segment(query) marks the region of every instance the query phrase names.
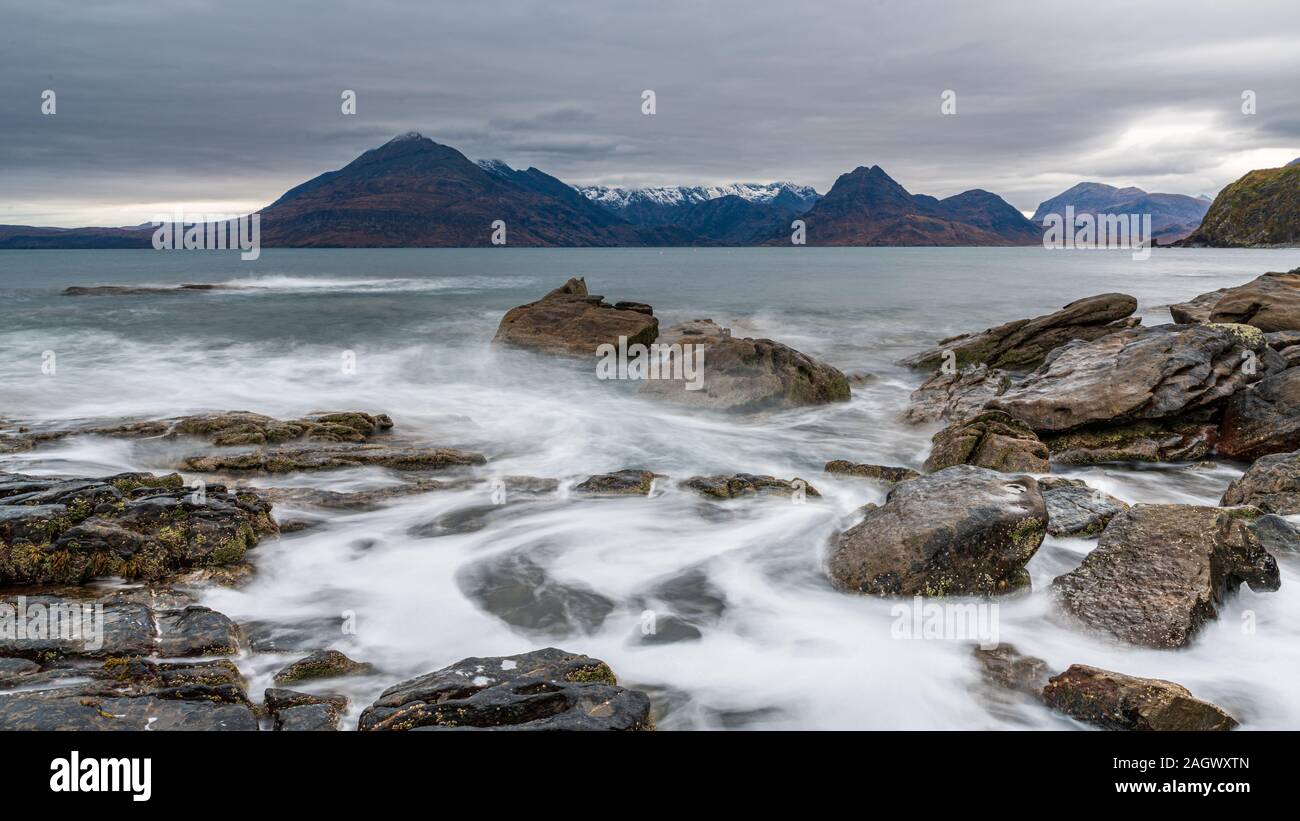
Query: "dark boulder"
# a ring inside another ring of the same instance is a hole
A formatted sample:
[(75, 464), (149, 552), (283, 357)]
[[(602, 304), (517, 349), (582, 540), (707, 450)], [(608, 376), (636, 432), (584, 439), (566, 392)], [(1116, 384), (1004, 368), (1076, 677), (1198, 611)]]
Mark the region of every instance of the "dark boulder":
[(1228, 487), (1220, 502), (1222, 506), (1252, 505), (1266, 512), (1283, 515), (1300, 514), (1300, 450), (1289, 453), (1270, 454), (1255, 461), (1245, 473)]
[(502, 318), (494, 338), (495, 343), (532, 349), (551, 354), (595, 358), (599, 347), (604, 344), (618, 345), (621, 338), (625, 338), (628, 345), (653, 343), (658, 335), (658, 321), (647, 304), (625, 302), (610, 306), (599, 296), (589, 295), (584, 278), (571, 278), (562, 286), (550, 292), (535, 302), (513, 308)]
[(219, 452), (188, 457), (180, 464), (183, 470), (199, 472), (231, 472), (282, 473), (368, 466), (377, 466), (397, 470), (440, 470), (455, 467), (485, 465), (486, 459), (482, 454), (450, 448), (363, 443), (314, 446), (306, 445)]
[[(658, 344), (672, 346), (693, 346), (678, 352), (674, 348), (665, 360), (669, 375), (683, 378), (644, 379), (641, 384), (640, 394), (696, 408), (744, 412), (823, 404), (849, 400), (851, 392), (847, 378), (838, 369), (774, 340), (734, 337), (729, 330), (707, 319), (682, 323), (666, 330)], [(678, 362), (678, 357), (696, 357), (695, 351), (703, 351), (699, 381), (688, 380), (689, 371)]]
[(1196, 698), (1184, 687), (1164, 680), (1134, 677), (1089, 666), (1076, 664), (1051, 679), (1043, 689), (1043, 700), (1049, 707), (1081, 721), (1112, 730), (1175, 731), (1224, 731), (1233, 729), (1239, 723), (1219, 707)]
[(820, 497), (820, 493), (805, 481), (797, 477), (789, 480), (783, 480), (764, 475), (734, 474), (732, 475), (700, 476), (692, 477), (682, 482), (682, 486), (709, 498), (720, 499), (730, 499), (763, 495), (770, 495), (788, 498), (797, 498), (797, 494), (813, 497)]
[(845, 460), (833, 460), (826, 463), (824, 467), (825, 472), (833, 475), (858, 477), (876, 480), (892, 484), (917, 478), (922, 475), (914, 470), (902, 467), (856, 463)]
[(1048, 533), (1057, 537), (1089, 538), (1098, 536), (1113, 517), (1129, 507), (1127, 503), (1090, 487), (1083, 481), (1057, 477), (1049, 477), (1038, 480), (1048, 511)]
[(1227, 509), (1184, 505), (1140, 505), (1135, 505), (1113, 517), (1103, 532), (1099, 543), (1078, 568), (1053, 580), (1052, 589), (1060, 609), (1084, 625), (1126, 643), (1157, 648), (1174, 648), (1188, 645), (1205, 622), (1217, 618), (1218, 608), (1226, 596), (1244, 582), (1257, 591), (1274, 591), (1281, 585), (1278, 566), (1249, 525), (1260, 513), (1254, 508)]
[(1245, 325), (1167, 325), (1118, 331), (1093, 342), (1071, 344), (1056, 350), (1037, 371), (987, 404), (989, 409), (1002, 410), (1026, 423), (1040, 434), (1059, 433), (1090, 425), (1168, 418), (1217, 404), (1262, 376), (1256, 366), (1258, 354), (1266, 347), (1262, 332)]
[(1017, 320), (977, 333), (960, 335), (941, 340), (937, 347), (904, 360), (901, 364), (918, 369), (937, 370), (948, 361), (960, 368), (970, 365), (984, 364), (991, 368), (1026, 370), (1038, 366), (1051, 350), (1074, 340), (1094, 340), (1137, 324), (1138, 319), (1126, 319), (1136, 310), (1137, 302), (1131, 295), (1108, 293), (1081, 299), (1071, 303), (1054, 313), (1030, 319)]
[(833, 539), (826, 567), (832, 584), (843, 591), (880, 595), (967, 595), (1000, 593), (1026, 586), (1029, 580), (1024, 567), (1043, 541), (1047, 518), (1045, 503), (1034, 478), (1007, 475), (965, 464), (893, 486), (883, 505), (867, 510), (863, 521)]
[(346, 676), (368, 674), (373, 670), (370, 664), (352, 660), (344, 654), (336, 650), (315, 651), (305, 658), (297, 660), (274, 674), (273, 680), (278, 686), (303, 681)]
[(1249, 324), (1266, 332), (1300, 330), (1300, 268), (1287, 273), (1273, 272), (1264, 274), (1252, 281), (1237, 287), (1226, 289), (1214, 304), (1210, 314), (1210, 322)]
[(363, 712), (358, 727), (362, 731), (464, 729), (561, 730), (653, 730), (649, 698), (642, 692), (620, 688), (610, 667), (600, 660), (551, 648), (507, 657), (468, 658), (435, 672), (396, 685), (383, 692), (377, 701)]
[(274, 731), (334, 731), (339, 729), (340, 720), (348, 704), (347, 697), (339, 695), (316, 695), (285, 689), (270, 688), (265, 691), (264, 701), (268, 714), (272, 717)]
[(924, 464), (924, 470), (932, 472), (955, 465), (967, 464), (1003, 472), (1019, 472), (1044, 473), (1050, 470), (1048, 448), (1028, 425), (1000, 411), (985, 411), (973, 417), (953, 423), (933, 435), (931, 451)]
[(1011, 386), (1011, 379), (1005, 371), (979, 364), (967, 366), (951, 373), (939, 371), (911, 393), (908, 408), (899, 416), (902, 422), (917, 424), (938, 421), (960, 421), (980, 414), (987, 402), (1005, 392)]
[(594, 495), (646, 495), (650, 493), (655, 476), (651, 471), (636, 469), (625, 469), (607, 474), (596, 474), (588, 477), (582, 482), (574, 486), (573, 490), (578, 493)]
[(1087, 465), (1117, 462), (1169, 462), (1202, 460), (1212, 453), (1219, 437), (1219, 426), (1212, 421), (1213, 412), (1207, 410), (1163, 419), (1091, 425), (1056, 434), (1044, 434), (1042, 438), (1054, 463), (1072, 465)]
[(180, 476), (155, 477), (147, 474), (128, 474), (100, 479), (77, 479), (0, 474), (0, 583), (78, 583), (94, 577), (119, 576), (129, 579), (156, 579), (185, 569), (238, 564), (247, 550), (257, 544), (261, 536), (279, 532), (270, 515), (271, 506), (254, 491), (228, 492), (222, 485), (208, 486), (201, 495), (181, 488)]
[(1288, 452), (1300, 448), (1300, 369), (1293, 368), (1265, 378), (1249, 389), (1240, 391), (1231, 397), (1224, 412), (1221, 434), (1218, 443), (1218, 454), (1234, 459), (1251, 460), (1270, 454)]

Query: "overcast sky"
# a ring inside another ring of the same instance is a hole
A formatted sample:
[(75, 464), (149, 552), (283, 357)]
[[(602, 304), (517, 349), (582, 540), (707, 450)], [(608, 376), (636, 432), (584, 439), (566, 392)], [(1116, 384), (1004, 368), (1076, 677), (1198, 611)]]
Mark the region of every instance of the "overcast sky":
[[(838, 175), (861, 165), (880, 165), (912, 192), (946, 196), (976, 187), (995, 191), (1023, 210), (1083, 179), (1188, 194), (1212, 193), (1252, 168), (1280, 166), (1300, 154), (1300, 2), (1109, 2), (793, 2), (789, 0), (627, 0), (280, 2), (182, 0), (170, 2), (0, 1), (0, 224), (136, 225), (176, 206), (199, 212), (254, 210), (295, 185), (407, 130), (417, 130), (474, 158), (500, 158), (517, 167), (535, 166), (570, 183), (620, 185), (698, 184), (785, 179), (827, 190)], [(342, 90), (357, 91), (357, 115), (340, 113)], [(657, 92), (657, 114), (640, 113), (644, 89)], [(957, 115), (940, 114), (942, 92), (956, 92)], [(57, 114), (41, 115), (41, 94), (55, 90)], [(1244, 90), (1256, 92), (1256, 114), (1241, 113)]]

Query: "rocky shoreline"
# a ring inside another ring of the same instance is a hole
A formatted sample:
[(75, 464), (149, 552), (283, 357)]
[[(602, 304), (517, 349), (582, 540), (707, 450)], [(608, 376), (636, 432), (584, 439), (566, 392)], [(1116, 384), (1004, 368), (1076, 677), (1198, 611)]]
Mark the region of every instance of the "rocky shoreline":
[[(946, 339), (903, 362), (922, 379), (899, 418), (910, 425), (940, 424), (921, 469), (856, 462), (851, 452), (827, 463), (819, 482), (872, 482), (889, 492), (845, 521), (824, 549), (825, 585), (848, 595), (989, 601), (1030, 589), (1027, 566), (1047, 537), (1098, 540), (1095, 549), (1050, 584), (1051, 618), (1100, 641), (1172, 651), (1192, 644), (1242, 584), (1271, 594), (1282, 586), (1275, 553), (1300, 550), (1300, 533), (1282, 517), (1300, 514), (1300, 367), (1300, 268), (1170, 306), (1172, 324), (1143, 326), (1133, 297), (1114, 293), (1081, 298), (1052, 313)], [(249, 555), (263, 541), (315, 526), (313, 518), (279, 518), (276, 505), (317, 512), (375, 509), (396, 498), (468, 488), (593, 505), (689, 493), (706, 512), (759, 498), (825, 504), (820, 491), (803, 478), (730, 472), (671, 477), (648, 464), (609, 465), (608, 472), (581, 476), (498, 476), (490, 452), (409, 437), (387, 413), (332, 410), (284, 420), (244, 410), (166, 418), (0, 423), (0, 454), (31, 454), (78, 436), (129, 440), (172, 471), (83, 476), (0, 473), (0, 609), (0, 614), (95, 613), (100, 639), (0, 635), (0, 729), (338, 730), (351, 705), (345, 695), (328, 691), (329, 680), (391, 675), (332, 646), (313, 647), (280, 669), (259, 703), (237, 661), (260, 650), (259, 625), (242, 625), (198, 603), (205, 588), (243, 585), (257, 570)], [(727, 417), (742, 429), (747, 416), (850, 401), (853, 388), (843, 372), (776, 340), (742, 337), (706, 318), (661, 329), (650, 304), (592, 296), (581, 278), (505, 314), (493, 343), (531, 355), (594, 360), (601, 345), (663, 345), (666, 364), (698, 345), (706, 371), (699, 390), (675, 378), (643, 381), (634, 398)], [(468, 729), (654, 729), (655, 705), (646, 691), (620, 685), (609, 664), (582, 654), (578, 638), (570, 651), (548, 647), (510, 656), (431, 660), (425, 675), (392, 683), (360, 715), (359, 730)], [(1082, 723), (1117, 729), (1232, 729), (1238, 720), (1174, 683), (1075, 664), (1056, 676), (1005, 646), (975, 654), (984, 675)], [(1229, 460), (1246, 468), (1216, 506), (1131, 503), (1052, 472), (1054, 466), (1182, 462)], [(368, 490), (262, 482), (362, 467), (385, 470), (393, 484)], [(429, 523), (432, 534), (483, 525), (444, 519)], [(512, 576), (544, 584), (540, 569), (520, 566)], [(492, 575), (502, 567), (480, 562), (465, 572)]]

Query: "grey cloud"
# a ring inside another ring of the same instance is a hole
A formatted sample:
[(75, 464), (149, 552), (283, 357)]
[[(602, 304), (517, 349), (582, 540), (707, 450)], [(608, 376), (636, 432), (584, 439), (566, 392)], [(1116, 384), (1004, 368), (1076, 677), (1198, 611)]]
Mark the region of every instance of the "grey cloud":
[[(1293, 0), (1204, 5), (1097, 0), (1083, 5), (835, 0), (813, 5), (770, 0), (670, 0), (640, 4), (561, 0), (544, 3), (476, 4), (441, 2), (267, 3), (248, 0), (93, 4), (0, 0), (0, 55), (0, 221), (73, 225), (111, 215), (131, 223), (132, 204), (211, 199), (267, 203), (297, 182), (342, 165), (397, 133), (416, 129), (475, 158), (496, 157), (583, 184), (689, 184), (786, 179), (827, 189), (837, 176), (859, 165), (880, 164), (911, 190), (943, 196), (978, 186), (1001, 194), (1025, 211), (1078, 179), (1159, 184), (1162, 190), (1202, 193), (1230, 182), (1247, 152), (1300, 152), (1300, 14)], [(1173, 132), (1139, 151), (1115, 151), (1119, 138), (1157, 115)], [(939, 94), (946, 88), (958, 92), (958, 116), (939, 116)], [(58, 91), (58, 115), (39, 115), (40, 91)], [(1241, 116), (1239, 94), (1246, 88), (1258, 93), (1258, 114)], [(640, 115), (640, 93), (649, 87), (658, 93), (658, 114)], [(341, 90), (358, 92), (358, 116), (340, 115)]]

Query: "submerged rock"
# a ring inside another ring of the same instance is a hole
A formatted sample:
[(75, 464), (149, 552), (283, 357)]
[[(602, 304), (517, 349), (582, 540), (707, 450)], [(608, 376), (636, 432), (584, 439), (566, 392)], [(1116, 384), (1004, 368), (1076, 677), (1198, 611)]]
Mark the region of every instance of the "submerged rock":
[(950, 351), (957, 367), (984, 364), (991, 368), (1023, 370), (1038, 366), (1053, 349), (1075, 340), (1094, 340), (1137, 324), (1138, 319), (1126, 320), (1137, 308), (1135, 297), (1117, 293), (1108, 293), (1085, 298), (1071, 303), (1054, 313), (1030, 319), (1017, 320), (977, 333), (960, 335), (941, 340), (936, 348), (920, 353), (899, 364), (918, 369), (939, 369), (945, 362)]
[(827, 566), (830, 582), (840, 590), (878, 595), (965, 595), (1001, 593), (1026, 586), (1030, 581), (1024, 567), (1043, 541), (1047, 518), (1046, 507), (1036, 481), (1029, 477), (1015, 477), (963, 464), (894, 486), (883, 505), (867, 510), (862, 522), (833, 539)]
[(696, 476), (683, 481), (681, 485), (707, 497), (719, 499), (729, 499), (761, 495), (775, 495), (793, 499), (798, 494), (814, 497), (821, 497), (820, 493), (805, 481), (797, 477), (790, 480), (781, 480), (767, 475), (735, 474), (733, 475)]
[(1293, 525), (1280, 515), (1272, 514), (1266, 514), (1255, 520), (1251, 525), (1253, 531), (1260, 541), (1262, 547), (1271, 553), (1284, 552), (1300, 552), (1300, 532)]
[(226, 411), (169, 418), (87, 423), (7, 437), (10, 442), (25, 442), (31, 446), (72, 436), (89, 435), (122, 438), (198, 438), (219, 446), (276, 444), (298, 440), (318, 442), (360, 442), (393, 428), (393, 421), (385, 414), (371, 414), (357, 411), (317, 412), (301, 418), (287, 421), (247, 411)]
[(277, 473), (322, 470), (364, 466), (378, 466), (396, 470), (439, 470), (452, 467), (481, 465), (487, 462), (482, 454), (450, 448), (434, 448), (377, 444), (305, 446), (250, 450), (189, 456), (181, 464), (182, 469), (197, 472), (244, 472)]
[(1250, 388), (1234, 394), (1228, 402), (1224, 413), (1218, 452), (1225, 457), (1246, 460), (1255, 459), (1269, 454), (1289, 452), (1300, 448), (1300, 369), (1289, 369), (1263, 379)]
[(954, 465), (967, 464), (1004, 472), (1046, 473), (1050, 470), (1048, 449), (1029, 426), (1001, 411), (986, 411), (976, 416), (953, 423), (936, 433), (932, 439), (932, 449), (924, 464), (924, 469), (930, 473)]
[(1051, 679), (1043, 690), (1043, 700), (1049, 707), (1079, 720), (1113, 730), (1188, 731), (1232, 730), (1239, 723), (1219, 707), (1196, 698), (1184, 687), (1165, 680), (1135, 677), (1077, 664)]
[(1057, 537), (1088, 538), (1098, 536), (1114, 516), (1128, 508), (1128, 504), (1114, 497), (1092, 488), (1082, 481), (1060, 477), (1048, 477), (1039, 480), (1048, 511), (1048, 533)]
[(369, 664), (352, 660), (338, 650), (317, 651), (306, 657), (296, 661), (275, 673), (273, 679), (276, 684), (283, 685), (303, 681), (371, 673), (373, 667)]
[(530, 636), (553, 638), (594, 633), (617, 607), (616, 602), (582, 583), (561, 581), (548, 571), (548, 565), (556, 551), (552, 546), (517, 549), (484, 558), (465, 566), (457, 575), (457, 584), (464, 595), (482, 609)]
[(1283, 515), (1300, 514), (1300, 450), (1289, 453), (1270, 454), (1255, 461), (1245, 473), (1228, 487), (1220, 502), (1222, 506), (1252, 505), (1266, 512)]
[(0, 474), (0, 583), (78, 583), (94, 577), (119, 576), (129, 579), (154, 579), (186, 569), (237, 564), (262, 536), (279, 532), (270, 515), (271, 505), (253, 491), (227, 492), (224, 486), (209, 485), (201, 495), (184, 489), (179, 475), (122, 474), (97, 480)]
[(917, 424), (938, 421), (962, 421), (982, 412), (987, 402), (1005, 392), (1011, 386), (1011, 379), (1005, 371), (979, 364), (967, 366), (953, 373), (938, 372), (910, 394), (909, 407), (899, 416), (902, 422)]
[(572, 489), (578, 493), (597, 495), (649, 495), (655, 475), (652, 471), (637, 469), (625, 469), (611, 473), (591, 475)]
[(974, 647), (972, 652), (986, 681), (998, 687), (1026, 694), (1039, 698), (1051, 674), (1048, 664), (1040, 658), (1022, 655), (1013, 645), (1000, 644), (990, 648)]
[(1260, 378), (1257, 368), (1250, 365), (1253, 356), (1266, 348), (1262, 333), (1247, 326), (1191, 326), (1170, 325), (1117, 331), (1091, 343), (1073, 343), (1057, 350), (1038, 370), (987, 405), (991, 409), (1002, 410), (1025, 422), (1039, 434), (1064, 432), (1089, 425), (1169, 418), (1216, 404)]
[(1098, 545), (1076, 569), (1053, 580), (1052, 589), (1059, 608), (1084, 625), (1130, 644), (1159, 648), (1174, 648), (1188, 645), (1206, 621), (1214, 619), (1224, 598), (1244, 581), (1255, 591), (1276, 591), (1281, 582), (1276, 560), (1264, 549), (1249, 523), (1260, 514), (1255, 508), (1226, 509), (1185, 505), (1153, 505), (1139, 504), (1114, 516), (1103, 532)]
[(909, 468), (856, 463), (845, 460), (833, 460), (826, 463), (824, 467), (825, 472), (834, 475), (859, 477), (877, 480), (892, 484), (917, 478), (922, 474)]
[(1179, 417), (1114, 424), (1090, 425), (1060, 434), (1044, 434), (1043, 440), (1050, 452), (1052, 461), (1059, 464), (1088, 465), (1116, 462), (1169, 462), (1202, 460), (1212, 453), (1219, 437), (1219, 427), (1209, 419), (1210, 412), (1196, 412)]
[(619, 687), (610, 666), (599, 660), (553, 648), (505, 657), (467, 658), (448, 667), (393, 686), (360, 715), (359, 731), (465, 729), (563, 730), (653, 730), (649, 699), (644, 693)]
[(599, 296), (589, 295), (584, 278), (570, 278), (564, 285), (550, 292), (535, 302), (513, 308), (502, 318), (494, 338), (495, 343), (527, 348), (553, 354), (595, 358), (601, 345), (608, 344), (617, 346), (621, 338), (625, 338), (628, 345), (653, 343), (658, 335), (658, 321), (647, 304), (626, 302), (609, 305)]
[(678, 324), (666, 330), (659, 344), (675, 346), (694, 346), (684, 351), (703, 351), (700, 389), (689, 389), (694, 383), (684, 377), (689, 373), (678, 360), (685, 354), (675, 350), (665, 360), (669, 373), (683, 378), (646, 379), (641, 382), (640, 393), (691, 407), (743, 412), (822, 404), (849, 400), (851, 393), (847, 377), (835, 368), (774, 340), (734, 337), (729, 330), (707, 319)]

